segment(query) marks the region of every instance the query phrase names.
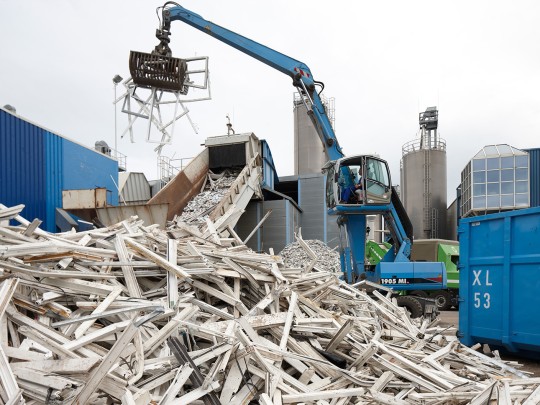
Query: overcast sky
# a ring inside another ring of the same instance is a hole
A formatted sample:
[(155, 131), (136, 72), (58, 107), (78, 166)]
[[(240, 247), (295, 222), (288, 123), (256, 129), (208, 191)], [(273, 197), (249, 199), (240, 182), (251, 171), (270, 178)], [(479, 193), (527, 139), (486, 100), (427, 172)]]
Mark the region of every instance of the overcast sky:
[[(461, 171), (469, 159), (486, 144), (507, 143), (518, 148), (540, 147), (540, 23), (540, 2), (534, 1), (312, 1), (185, 0), (180, 4), (212, 21), (308, 64), (316, 80), (325, 82), (325, 95), (336, 99), (336, 134), (346, 154), (377, 153), (390, 163), (394, 183), (399, 183), (399, 165), (402, 145), (417, 136), (419, 112), (435, 104), (439, 109), (439, 133), (447, 142), (449, 203), (453, 200)], [(155, 10), (161, 1), (0, 0), (0, 37), (2, 52), (0, 67), (0, 105), (10, 104), (16, 107), (17, 113), (58, 133), (91, 147), (100, 139), (114, 145), (113, 75), (129, 76), (128, 57), (130, 50), (150, 52), (157, 43), (154, 34), (158, 24)], [(165, 156), (188, 157), (198, 154), (205, 138), (226, 133), (226, 115), (230, 114), (236, 132), (253, 132), (270, 143), (279, 176), (293, 174), (293, 88), (288, 77), (181, 22), (173, 22), (171, 47), (175, 57), (209, 56), (213, 100), (189, 104), (190, 116), (198, 128), (198, 134), (194, 133), (186, 118), (179, 121), (172, 144), (162, 149)], [(141, 127), (132, 145), (127, 137), (119, 141), (119, 150), (128, 156), (128, 170), (145, 172), (149, 180), (157, 177), (156, 155), (145, 141), (145, 132)], [(118, 113), (118, 134), (127, 126), (126, 114)]]

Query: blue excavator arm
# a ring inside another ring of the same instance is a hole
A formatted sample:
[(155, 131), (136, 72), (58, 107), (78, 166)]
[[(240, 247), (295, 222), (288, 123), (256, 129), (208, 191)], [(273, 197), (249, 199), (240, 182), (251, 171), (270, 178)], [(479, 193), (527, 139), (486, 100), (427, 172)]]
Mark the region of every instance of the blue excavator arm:
[(168, 28), (170, 21), (181, 21), (217, 39), (275, 69), (291, 77), (293, 84), (307, 99), (308, 112), (325, 147), (329, 160), (335, 160), (344, 156), (319, 95), (316, 90), (316, 85), (321, 82), (315, 81), (309, 68), (306, 64), (241, 35), (211, 22), (197, 14), (178, 5), (163, 9), (163, 20), (162, 24)]

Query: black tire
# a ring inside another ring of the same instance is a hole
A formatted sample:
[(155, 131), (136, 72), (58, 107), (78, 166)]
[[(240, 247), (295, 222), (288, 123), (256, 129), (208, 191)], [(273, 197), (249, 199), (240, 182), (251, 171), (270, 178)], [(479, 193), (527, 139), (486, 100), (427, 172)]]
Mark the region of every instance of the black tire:
[(409, 295), (421, 297), (423, 298), (427, 298), (428, 297), (428, 293), (426, 291), (420, 290), (414, 290), (410, 292)]
[(440, 311), (445, 311), (450, 309), (452, 305), (452, 295), (450, 292), (443, 290), (442, 290), (434, 292), (431, 296), (431, 298), (435, 299), (437, 307)]
[(396, 298), (398, 306), (406, 308), (412, 318), (420, 318), (423, 314), (423, 308), (421, 303), (416, 299), (412, 296), (399, 296)]

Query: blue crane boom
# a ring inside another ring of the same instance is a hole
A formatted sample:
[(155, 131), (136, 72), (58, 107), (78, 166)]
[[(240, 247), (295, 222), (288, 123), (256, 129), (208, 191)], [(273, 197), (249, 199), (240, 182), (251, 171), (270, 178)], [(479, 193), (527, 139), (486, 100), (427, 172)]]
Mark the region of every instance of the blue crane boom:
[(329, 160), (336, 160), (345, 156), (344, 155), (330, 123), (320, 96), (316, 91), (316, 86), (318, 82), (314, 80), (312, 72), (306, 64), (268, 47), (209, 21), (197, 14), (181, 6), (177, 5), (164, 10), (164, 18), (168, 18), (172, 21), (179, 20), (219, 40), (277, 70), (291, 77), (294, 86), (298, 88), (301, 93), (308, 96), (309, 114), (325, 147)]

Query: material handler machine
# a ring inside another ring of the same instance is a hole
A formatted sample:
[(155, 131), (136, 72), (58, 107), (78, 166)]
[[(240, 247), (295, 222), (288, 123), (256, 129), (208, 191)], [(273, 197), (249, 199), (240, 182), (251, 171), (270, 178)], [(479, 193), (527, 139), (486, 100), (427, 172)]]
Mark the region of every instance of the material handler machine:
[[(446, 288), (446, 275), (443, 262), (412, 262), (410, 258), (412, 241), (412, 225), (393, 187), (387, 162), (373, 155), (360, 155), (345, 157), (334, 132), (320, 96), (324, 87), (323, 83), (315, 80), (309, 67), (305, 64), (259, 43), (211, 22), (197, 14), (173, 2), (166, 2), (161, 9), (161, 23), (156, 32), (159, 43), (152, 53), (130, 52), (130, 71), (134, 84), (143, 87), (156, 87), (163, 90), (184, 91), (187, 78), (185, 61), (172, 57), (169, 46), (172, 21), (181, 21), (287, 75), (292, 79), (292, 83), (301, 96), (309, 115), (324, 146), (329, 160), (323, 169), (326, 173), (326, 201), (329, 214), (336, 216), (340, 231), (340, 254), (342, 268), (346, 281), (351, 284), (364, 279), (397, 290), (438, 290)], [(366, 231), (366, 217), (373, 214), (382, 214), (394, 245), (375, 267), (365, 261)], [(402, 303), (416, 316), (423, 310), (421, 300), (415, 300), (412, 295), (400, 296)], [(344, 194), (353, 194), (353, 198), (344, 199)], [(347, 193), (352, 187), (355, 193)]]

